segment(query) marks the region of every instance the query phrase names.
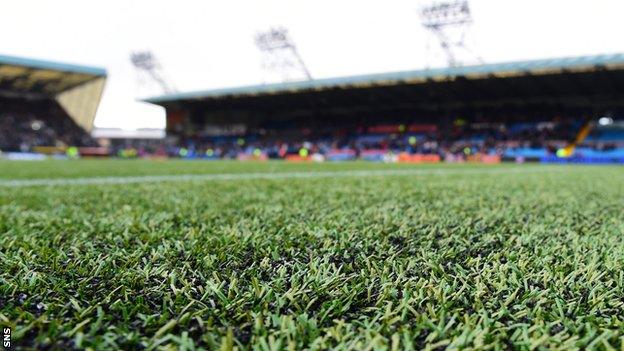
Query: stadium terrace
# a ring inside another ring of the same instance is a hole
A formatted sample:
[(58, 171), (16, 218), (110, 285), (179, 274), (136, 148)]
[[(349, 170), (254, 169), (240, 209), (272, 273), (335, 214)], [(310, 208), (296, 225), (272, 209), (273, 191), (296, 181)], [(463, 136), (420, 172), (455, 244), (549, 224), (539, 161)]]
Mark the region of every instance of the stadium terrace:
[(48, 153), (65, 152), (68, 147), (86, 146), (97, 146), (88, 134), (93, 128), (93, 123), (107, 77), (106, 70), (101, 68), (0, 55), (0, 151), (15, 153), (16, 157)]
[(434, 162), (440, 157), (449, 160), (476, 156), (490, 160), (505, 158), (545, 159), (551, 156), (582, 156), (589, 159), (617, 159), (624, 156), (624, 130), (613, 127), (607, 131), (594, 122), (601, 116), (624, 116), (624, 54), (613, 54), (410, 71), (221, 89), (168, 95), (150, 98), (145, 101), (165, 107), (167, 114), (167, 134), (177, 140), (182, 157), (275, 158), (308, 159), (315, 155), (325, 159), (385, 159), (389, 155), (403, 155), (398, 159)]

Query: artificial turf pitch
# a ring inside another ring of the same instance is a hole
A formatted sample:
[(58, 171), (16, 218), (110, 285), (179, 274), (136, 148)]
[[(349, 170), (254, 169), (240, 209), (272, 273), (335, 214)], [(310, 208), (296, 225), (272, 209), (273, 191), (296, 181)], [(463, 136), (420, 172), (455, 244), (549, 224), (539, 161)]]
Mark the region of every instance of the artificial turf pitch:
[[(461, 165), (409, 166), (358, 163), (314, 164), (154, 161), (94, 161), (0, 162), (0, 327), (11, 326), (14, 348), (95, 349), (292, 349), (624, 349), (624, 168), (618, 167), (512, 165), (490, 166)], [(268, 172), (283, 176), (154, 178), (136, 182), (136, 176), (157, 175), (258, 174)], [(70, 178), (117, 177), (118, 182), (71, 184)], [(15, 182), (17, 179), (64, 179), (47, 185)], [(325, 176), (288, 177), (305, 172), (324, 172)], [(343, 174), (355, 169), (361, 173)]]

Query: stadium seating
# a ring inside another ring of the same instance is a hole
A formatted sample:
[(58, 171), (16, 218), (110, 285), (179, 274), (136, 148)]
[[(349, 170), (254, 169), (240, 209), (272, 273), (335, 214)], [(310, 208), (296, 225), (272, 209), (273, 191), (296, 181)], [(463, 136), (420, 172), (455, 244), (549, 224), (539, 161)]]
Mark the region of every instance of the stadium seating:
[(34, 151), (38, 147), (81, 146), (94, 146), (94, 142), (89, 135), (72, 120), (68, 118), (59, 106), (48, 100), (40, 101), (31, 101), (25, 102), (20, 99), (13, 99), (1, 98), (0, 103), (0, 150), (9, 151), (20, 151), (25, 152)]
[[(267, 133), (254, 133), (252, 129), (248, 134), (191, 138), (180, 140), (175, 144), (161, 147), (169, 156), (186, 158), (217, 159), (224, 158), (244, 160), (283, 159), (294, 161), (318, 159), (330, 161), (346, 161), (358, 159), (380, 162), (394, 161), (401, 162), (438, 162), (443, 161), (496, 163), (502, 160), (519, 160), (538, 161), (557, 156), (557, 151), (566, 146), (573, 140), (583, 124), (580, 119), (566, 119), (564, 123), (554, 119), (537, 118), (533, 119), (520, 116), (521, 122), (492, 119), (497, 122), (476, 122), (464, 120), (450, 127), (428, 124), (394, 124), (341, 126), (333, 135), (325, 131), (312, 132), (312, 128), (297, 129), (292, 126), (280, 127)], [(624, 143), (610, 142), (624, 139), (619, 131), (596, 131), (575, 151), (577, 156), (595, 158), (619, 158), (624, 152)]]
[[(581, 118), (554, 118), (515, 116), (511, 118), (486, 118), (487, 122), (458, 119), (450, 126), (446, 125), (407, 123), (381, 124), (346, 124), (326, 129), (279, 124), (276, 128), (249, 129), (242, 135), (198, 135), (172, 140), (117, 140), (108, 145), (108, 152), (98, 148), (92, 155), (110, 155), (122, 157), (170, 157), (213, 160), (222, 159), (255, 160), (265, 160), (269, 159), (347, 161), (359, 159), (380, 162), (394, 161), (401, 162), (438, 162), (442, 160), (450, 161), (497, 162), (508, 160), (548, 161), (573, 140), (583, 123)], [(60, 107), (49, 101), (29, 102), (27, 111), (23, 109), (24, 103), (14, 99), (2, 98), (0, 102), (0, 149), (6, 151), (63, 153), (66, 146), (97, 146), (93, 139), (64, 114)], [(576, 149), (574, 156), (596, 160), (616, 160), (624, 157), (624, 128), (596, 128)]]

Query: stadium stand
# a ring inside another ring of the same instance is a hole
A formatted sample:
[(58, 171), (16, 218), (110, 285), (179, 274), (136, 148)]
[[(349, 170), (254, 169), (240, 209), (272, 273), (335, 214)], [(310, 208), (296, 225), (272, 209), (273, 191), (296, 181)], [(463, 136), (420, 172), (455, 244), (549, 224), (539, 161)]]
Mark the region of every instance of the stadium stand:
[(166, 135), (162, 129), (142, 128), (135, 130), (125, 130), (118, 128), (97, 128), (92, 131), (91, 135), (101, 146), (106, 147), (109, 155), (125, 158), (134, 157), (148, 157), (155, 156), (162, 157), (167, 156), (163, 139)]
[[(434, 155), (447, 160), (492, 160), (492, 156), (516, 160), (529, 159), (545, 159), (562, 151), (573, 153), (579, 133), (603, 115), (624, 116), (624, 54), (615, 54), (434, 69), (261, 85), (166, 95), (145, 100), (164, 107), (167, 112), (167, 133), (171, 142), (167, 152), (173, 156), (190, 157), (265, 158), (310, 159), (315, 155), (331, 160), (365, 159), (382, 160), (390, 154), (405, 160), (433, 160), (422, 155)], [(624, 147), (622, 133), (602, 132), (585, 139), (578, 151), (602, 154), (601, 144), (593, 141), (597, 136), (601, 142), (612, 140), (616, 149)]]
[(93, 147), (95, 144), (89, 133), (93, 127), (93, 123), (106, 80), (106, 70), (98, 68), (0, 55), (0, 150), (7, 152), (31, 152), (46, 153), (63, 151), (68, 147), (88, 146)]

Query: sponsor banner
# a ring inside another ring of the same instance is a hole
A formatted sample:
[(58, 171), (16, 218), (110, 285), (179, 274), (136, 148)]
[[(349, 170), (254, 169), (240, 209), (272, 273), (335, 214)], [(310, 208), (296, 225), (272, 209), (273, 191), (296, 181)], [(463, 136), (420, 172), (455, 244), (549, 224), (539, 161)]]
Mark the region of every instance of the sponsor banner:
[(476, 154), (475, 155), (471, 155), (467, 157), (467, 161), (470, 162), (477, 163), (492, 164), (496, 164), (501, 163), (501, 157), (502, 156), (498, 155)]
[(4, 153), (0, 154), (0, 156), (9, 160), (16, 160), (35, 161), (39, 161), (48, 159), (47, 155), (42, 154), (38, 153), (20, 152), (7, 152), (9, 153)]
[(361, 152), (360, 158), (367, 161), (379, 162), (383, 162), (386, 161), (386, 157), (389, 151), (385, 150), (378, 149), (376, 150), (365, 150)]
[(437, 125), (433, 124), (413, 124), (408, 127), (408, 131), (410, 132), (423, 133), (429, 133), (436, 132), (437, 130)]
[(394, 133), (399, 133), (401, 128), (400, 129), (400, 125), (378, 125), (376, 126), (372, 126), (368, 128), (368, 132), (371, 133), (389, 134)]
[(108, 148), (102, 147), (79, 147), (78, 149), (81, 156), (103, 157), (109, 156), (110, 153)]
[(398, 162), (401, 163), (440, 163), (441, 159), (439, 155), (435, 154), (418, 154), (400, 153), (398, 156)]
[(169, 159), (169, 157), (165, 154), (161, 155), (157, 154), (152, 155), (150, 154), (142, 157), (143, 159), (157, 161), (165, 161)]
[(624, 157), (570, 157), (568, 158), (551, 156), (540, 158), (540, 163), (544, 163), (551, 164), (555, 163), (560, 164), (624, 164)]
[(284, 159), (289, 162), (306, 162), (311, 161), (311, 158), (308, 156), (304, 157), (297, 155), (286, 155)]
[(236, 158), (237, 160), (242, 161), (264, 161), (268, 160), (266, 153), (256, 154), (258, 155), (246, 153), (239, 153)]
[(67, 148), (65, 147), (49, 146), (35, 146), (31, 149), (33, 149), (34, 153), (44, 154), (48, 155), (59, 154), (65, 154)]
[(328, 152), (326, 156), (326, 160), (331, 161), (344, 161), (355, 160), (356, 156), (356, 154), (355, 150), (349, 149), (333, 149)]

